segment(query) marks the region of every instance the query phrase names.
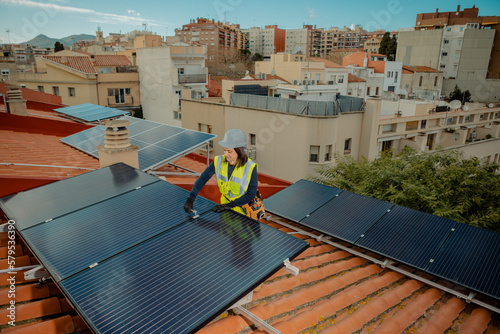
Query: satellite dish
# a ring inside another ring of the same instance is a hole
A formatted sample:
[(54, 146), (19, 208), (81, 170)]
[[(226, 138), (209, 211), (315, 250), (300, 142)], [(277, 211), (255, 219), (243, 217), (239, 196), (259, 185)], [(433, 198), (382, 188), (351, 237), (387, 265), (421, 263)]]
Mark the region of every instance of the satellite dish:
[(298, 47), (291, 52), (293, 54), (297, 53), (301, 48), (301, 46)]
[(460, 134), (459, 132), (454, 132), (453, 134), (453, 138), (457, 140), (458, 139), (459, 139), (461, 135)]
[(449, 107), (452, 109), (457, 109), (461, 107), (461, 105), (462, 105), (460, 100), (454, 100), (449, 103)]
[(465, 104), (462, 108), (463, 111), (468, 111), (469, 109), (470, 108), (466, 105)]
[(275, 76), (275, 72), (274, 68), (271, 72), (271, 75), (274, 76)]
[(311, 75), (310, 72), (305, 72), (304, 75), (305, 80), (306, 79), (310, 79)]
[(493, 108), (494, 106), (493, 102), (492, 104), (491, 102), (488, 106), (489, 108)]

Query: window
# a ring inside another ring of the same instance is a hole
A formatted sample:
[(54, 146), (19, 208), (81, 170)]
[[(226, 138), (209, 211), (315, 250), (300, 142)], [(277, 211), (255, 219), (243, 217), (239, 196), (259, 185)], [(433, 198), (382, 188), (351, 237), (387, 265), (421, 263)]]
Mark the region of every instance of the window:
[(470, 115), (466, 115), (464, 121), (466, 122), (470, 122), (471, 120), (471, 119)]
[(446, 52), (442, 52), (442, 56), (446, 56), (449, 54)]
[(344, 77), (343, 75), (339, 75), (338, 78), (338, 83), (343, 83)]
[(418, 127), (418, 121), (409, 121), (411, 122), (406, 122), (406, 131), (416, 130)]
[(420, 88), (422, 85), (423, 80), (423, 76), (420, 76), (419, 83)]
[(256, 144), (256, 136), (255, 134), (251, 134), (250, 132), (249, 137), (249, 141), (251, 146), (255, 146)]
[(310, 148), (310, 156), (309, 161), (312, 162), (319, 162), (319, 153), (320, 147), (318, 146), (311, 145)]
[(444, 44), (448, 44), (449, 42), (449, 40), (444, 40)]
[(379, 87), (376, 87), (376, 90), (375, 95), (378, 96), (379, 94)]
[(387, 151), (391, 149), (392, 147), (392, 143), (393, 141), (391, 140), (389, 141), (383, 141), (382, 144), (382, 151)]
[(460, 58), (460, 52), (458, 51), (457, 50), (455, 58), (458, 59)]
[(327, 161), (331, 161), (332, 159), (332, 145), (326, 145), (325, 150), (326, 154), (325, 152), (325, 159), (323, 160)]
[(72, 97), (76, 96), (75, 89), (74, 87), (68, 87), (68, 96)]
[(52, 88), (53, 92), (53, 96), (54, 95), (58, 96), (59, 94), (59, 87), (57, 86), (53, 86)]
[(349, 138), (345, 140), (344, 147), (344, 154), (350, 154), (351, 152), (351, 150), (352, 138)]
[(112, 73), (113, 71), (112, 67), (100, 67), (99, 72), (104, 74), (105, 73)]
[(178, 68), (178, 74), (180, 75), (184, 74), (184, 68)]
[(108, 97), (113, 97), (114, 95), (114, 103), (119, 104), (124, 104), (125, 102), (125, 95), (131, 95), (131, 89), (129, 88), (108, 88)]
[(366, 95), (369, 96), (370, 94), (370, 87), (367, 87), (367, 91)]
[(181, 112), (179, 111), (175, 111), (174, 109), (173, 114), (173, 118), (177, 120), (181, 120)]
[(394, 75), (394, 82), (397, 82), (398, 78), (398, 72), (395, 72)]
[[(199, 123), (199, 131), (202, 132), (211, 134), (212, 132), (212, 127), (211, 125)], [(213, 147), (213, 141), (212, 139), (209, 143), (209, 146), (211, 150)]]
[(391, 77), (391, 73), (389, 70), (387, 73), (387, 78)]
[(427, 121), (426, 120), (422, 120), (421, 123), (421, 129), (425, 129), (426, 127), (426, 123)]
[(38, 91), (43, 93), (44, 91), (44, 86), (39, 86), (37, 87)]
[(453, 124), (453, 118), (447, 118), (446, 123), (448, 125)]
[(434, 82), (434, 85), (436, 88), (437, 84), (438, 78), (436, 75)]
[(428, 134), (427, 141), (426, 145), (428, 149), (428, 150), (432, 150), (434, 149), (434, 145), (435, 135), (437, 134), (430, 134), (429, 136)]

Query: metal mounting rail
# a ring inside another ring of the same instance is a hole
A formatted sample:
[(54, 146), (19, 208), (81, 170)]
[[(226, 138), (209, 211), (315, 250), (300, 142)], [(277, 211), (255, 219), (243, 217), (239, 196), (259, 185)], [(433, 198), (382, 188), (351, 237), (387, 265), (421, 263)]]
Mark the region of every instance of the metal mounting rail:
[(494, 312), (500, 314), (500, 309), (475, 298), (475, 293), (471, 292), (468, 294), (464, 294), (455, 290), (429, 280), (400, 268), (394, 265), (392, 260), (386, 259), (382, 260), (382, 261), (360, 252), (332, 241), (330, 236), (324, 236), (323, 234), (319, 236), (277, 219), (271, 215), (267, 215), (266, 220), (269, 220), (298, 232), (301, 234), (309, 236), (318, 241), (326, 243), (335, 247), (379, 265), (383, 268), (388, 268), (401, 274), (451, 294), (463, 299), (468, 303), (472, 302), (478, 305)]
[(17, 166), (22, 166), (41, 167), (61, 168), (73, 169), (84, 170), (88, 170), (92, 171), (96, 169), (82, 167), (68, 166), (52, 165), (36, 164), (16, 163), (6, 163), (0, 162), (0, 165), (8, 166), (12, 165)]
[(281, 332), (276, 329), (263, 320), (258, 317), (246, 309), (242, 306), (237, 306), (232, 309), (237, 313), (237, 314), (242, 315), (247, 318), (254, 322), (256, 326), (261, 328), (265, 331), (269, 333), (276, 334), (281, 334)]

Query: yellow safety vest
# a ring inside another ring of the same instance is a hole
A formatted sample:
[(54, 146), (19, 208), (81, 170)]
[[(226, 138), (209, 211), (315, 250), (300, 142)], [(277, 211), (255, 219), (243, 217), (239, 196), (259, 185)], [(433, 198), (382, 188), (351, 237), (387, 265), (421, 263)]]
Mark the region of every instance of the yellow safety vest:
[[(220, 155), (215, 157), (214, 161), (215, 171), (218, 186), (221, 193), (220, 203), (224, 204), (234, 200), (244, 195), (248, 188), (252, 174), (254, 168), (258, 168), (258, 165), (249, 158), (244, 166), (235, 167), (229, 181), (228, 178), (228, 163), (224, 155)], [(244, 214), (243, 210), (239, 207), (234, 207), (233, 210), (240, 213)]]

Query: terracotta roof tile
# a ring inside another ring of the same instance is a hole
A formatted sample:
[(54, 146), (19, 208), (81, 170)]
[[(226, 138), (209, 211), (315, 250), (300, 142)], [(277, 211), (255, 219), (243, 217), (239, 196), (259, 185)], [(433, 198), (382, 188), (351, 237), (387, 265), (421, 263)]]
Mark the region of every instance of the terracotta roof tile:
[(124, 55), (94, 55), (94, 65), (97, 66), (131, 66), (132, 64), (128, 58)]
[(403, 65), (403, 73), (415, 73), (413, 72), (422, 73), (440, 73), (443, 72), (430, 67), (424, 66), (411, 66)]
[(348, 82), (366, 82), (366, 80), (356, 76), (350, 73), (348, 75)]
[(324, 58), (316, 57), (310, 57), (309, 60), (313, 62), (319, 62), (324, 63), (326, 68), (344, 68), (344, 66), (338, 64), (330, 60)]
[(74, 69), (84, 73), (91, 74), (98, 74), (94, 67), (90, 59), (90, 57), (86, 56), (45, 56), (42, 58), (49, 60)]

